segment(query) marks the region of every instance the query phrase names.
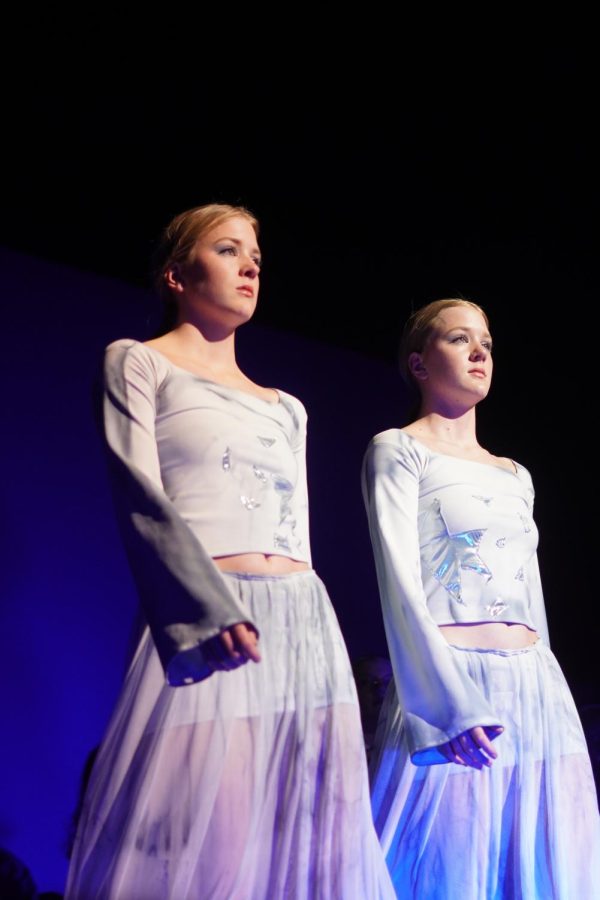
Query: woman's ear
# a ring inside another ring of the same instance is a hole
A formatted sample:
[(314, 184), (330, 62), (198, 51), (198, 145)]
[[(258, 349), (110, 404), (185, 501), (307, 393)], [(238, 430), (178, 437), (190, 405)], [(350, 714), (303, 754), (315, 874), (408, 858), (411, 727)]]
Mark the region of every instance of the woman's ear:
[(184, 284), (181, 269), (179, 264), (175, 263), (167, 269), (164, 274), (164, 280), (168, 288), (175, 291), (180, 292), (183, 290)]
[(413, 377), (417, 380), (422, 381), (427, 380), (428, 374), (421, 354), (417, 352), (412, 352), (408, 358), (408, 368)]

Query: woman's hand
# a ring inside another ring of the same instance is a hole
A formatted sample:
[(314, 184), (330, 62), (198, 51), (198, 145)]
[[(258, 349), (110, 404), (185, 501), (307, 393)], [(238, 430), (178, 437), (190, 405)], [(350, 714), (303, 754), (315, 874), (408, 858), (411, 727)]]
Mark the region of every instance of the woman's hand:
[(243, 665), (250, 660), (258, 663), (261, 658), (258, 649), (258, 637), (256, 631), (249, 625), (245, 623), (238, 623), (224, 630), (214, 637), (204, 642), (202, 648), (203, 654), (208, 664), (215, 670), (231, 670)]
[(503, 729), (498, 726), (476, 726), (462, 733), (450, 741), (439, 746), (439, 750), (445, 757), (447, 761), (462, 765), (481, 769), (485, 766), (490, 767), (498, 755), (493, 746), (490, 738), (502, 733)]

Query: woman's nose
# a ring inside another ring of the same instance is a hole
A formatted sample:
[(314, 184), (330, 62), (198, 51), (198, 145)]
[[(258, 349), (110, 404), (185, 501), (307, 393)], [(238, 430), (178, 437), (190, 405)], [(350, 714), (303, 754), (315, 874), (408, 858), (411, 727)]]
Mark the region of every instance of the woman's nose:
[(241, 267), (242, 273), (247, 277), (254, 278), (258, 276), (260, 269), (256, 261), (251, 256), (247, 256), (242, 258), (242, 262)]
[(476, 343), (473, 348), (470, 355), (471, 359), (487, 359), (487, 349), (482, 344)]

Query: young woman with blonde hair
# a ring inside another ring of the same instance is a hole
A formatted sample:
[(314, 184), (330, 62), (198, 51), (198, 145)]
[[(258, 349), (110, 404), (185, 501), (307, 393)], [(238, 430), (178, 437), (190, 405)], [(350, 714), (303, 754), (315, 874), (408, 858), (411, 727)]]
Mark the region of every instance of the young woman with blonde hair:
[(374, 816), (398, 896), (423, 900), (498, 900), (592, 900), (600, 889), (600, 838), (597, 801), (587, 748), (573, 700), (549, 644), (536, 551), (538, 535), (533, 518), (533, 485), (527, 469), (510, 459), (496, 456), (479, 444), (476, 432), (476, 407), (488, 394), (492, 376), (492, 340), (486, 315), (478, 305), (458, 298), (435, 302), (414, 313), (401, 340), (404, 372), (420, 394), (420, 408), (416, 419), (403, 428), (393, 428), (372, 438), (364, 462), (363, 485), (394, 678), (383, 707), (371, 761)]
[(122, 530), (147, 623), (91, 777), (72, 858), (67, 897), (74, 898), (261, 900), (281, 898), (388, 898), (393, 891), (371, 820), (365, 757), (355, 687), (342, 636), (325, 588), (311, 567), (305, 461), (306, 413), (300, 401), (283, 391), (257, 385), (238, 366), (235, 354), (235, 329), (250, 319), (257, 303), (261, 262), (256, 219), (244, 208), (212, 204), (182, 213), (167, 227), (160, 250), (157, 279), (173, 315), (170, 331), (147, 343), (117, 340), (106, 351), (104, 423)]

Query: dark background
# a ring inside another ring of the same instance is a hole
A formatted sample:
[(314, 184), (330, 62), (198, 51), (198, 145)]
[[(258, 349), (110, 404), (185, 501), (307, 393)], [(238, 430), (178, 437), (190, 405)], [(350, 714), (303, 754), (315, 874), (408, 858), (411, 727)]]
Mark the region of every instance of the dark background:
[[(378, 47), (368, 22), (361, 44), (359, 22), (349, 44), (330, 44), (318, 28), (304, 46), (281, 39), (266, 64), (256, 49), (255, 32), (240, 27), (239, 44), (232, 37), (223, 56), (206, 56), (201, 33), (196, 54), (173, 48), (169, 39), (186, 31), (185, 20), (166, 23), (163, 48), (119, 42), (117, 27), (106, 51), (90, 50), (96, 21), (91, 20), (66, 57), (47, 49), (48, 65), (21, 66), (18, 90), (9, 92), (1, 238), (6, 247), (148, 287), (148, 261), (156, 235), (172, 214), (212, 199), (246, 204), (260, 217), (265, 264), (256, 322), (360, 353), (394, 366), (398, 333), (410, 309), (437, 297), (460, 294), (481, 303), (489, 313), (495, 342), (496, 375), (491, 396), (480, 412), (480, 440), (496, 453), (515, 456), (532, 470), (537, 488), (537, 513), (543, 537), (541, 551), (553, 631), (583, 675), (591, 675), (575, 641), (592, 600), (591, 536), (595, 450), (591, 433), (595, 419), (597, 150), (594, 104), (596, 67), (583, 42), (584, 22), (575, 40), (565, 23), (563, 37), (533, 41), (516, 29), (453, 44), (405, 30), (395, 45), (382, 22)], [(344, 370), (327, 389), (332, 400), (344, 389)], [(36, 329), (36, 309), (31, 307), (30, 328)]]
[[(165, 25), (164, 42), (135, 49), (123, 38), (91, 52), (96, 22), (80, 26), (73, 51), (65, 55), (49, 40), (40, 59), (37, 44), (14, 66), (6, 95), (3, 200), (0, 240), (8, 250), (17, 286), (5, 304), (10, 329), (3, 360), (26, 377), (28, 400), (37, 396), (32, 373), (41, 363), (68, 376), (73, 334), (83, 334), (91, 357), (129, 321), (132, 336), (145, 337), (149, 259), (156, 234), (175, 212), (213, 200), (246, 204), (261, 219), (264, 268), (256, 322), (261, 339), (242, 343), (242, 361), (251, 376), (276, 379), (305, 399), (311, 419), (309, 454), (315, 560), (334, 594), (339, 573), (331, 563), (330, 547), (344, 534), (343, 516), (336, 533), (333, 506), (341, 489), (356, 492), (356, 516), (362, 516), (357, 483), (330, 477), (348, 444), (354, 469), (371, 432), (400, 424), (404, 402), (394, 368), (398, 333), (411, 309), (435, 298), (460, 294), (481, 304), (490, 315), (496, 368), (492, 393), (480, 411), (479, 440), (496, 454), (513, 456), (531, 470), (537, 490), (536, 519), (541, 532), (540, 559), (553, 645), (580, 705), (597, 703), (594, 552), (596, 375), (598, 348), (596, 319), (597, 145), (594, 83), (598, 73), (581, 35), (523, 36), (482, 33), (477, 41), (413, 42), (410, 30), (391, 36), (382, 21), (379, 44), (357, 24), (350, 44), (342, 31), (291, 47), (286, 28), (268, 64), (256, 50), (254, 24), (231, 15), (221, 42), (222, 59), (204, 56), (205, 34), (183, 18)], [(353, 653), (381, 649), (378, 625), (362, 647), (360, 597), (339, 614)], [(96, 277), (97, 292), (58, 299), (56, 285), (70, 283), (64, 266)], [(45, 419), (43, 409), (37, 413), (53, 436), (56, 454), (72, 451), (71, 432)], [(338, 435), (323, 451), (319, 431), (331, 410)], [(29, 272), (53, 279), (48, 292), (26, 290)], [(347, 556), (354, 565), (364, 550), (360, 528)], [(73, 401), (78, 410), (93, 374), (92, 362), (80, 375), (85, 388)], [(103, 291), (111, 294), (103, 317), (99, 312)]]

